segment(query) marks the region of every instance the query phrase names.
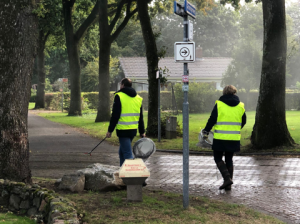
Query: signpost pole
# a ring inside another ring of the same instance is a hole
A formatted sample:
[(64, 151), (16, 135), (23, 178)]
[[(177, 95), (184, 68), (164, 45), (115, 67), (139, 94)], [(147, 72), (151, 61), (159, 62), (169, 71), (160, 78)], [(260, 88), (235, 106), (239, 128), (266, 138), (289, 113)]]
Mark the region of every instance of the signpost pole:
[(162, 141), (161, 140), (161, 115), (160, 100), (160, 91), (161, 87), (160, 85), (161, 71), (159, 70), (158, 86), (158, 142)]
[(189, 81), (189, 77), (188, 62), (195, 62), (195, 42), (190, 42), (193, 38), (193, 24), (189, 25), (188, 16), (190, 16), (195, 19), (196, 17), (196, 7), (191, 4), (186, 0), (184, 0), (184, 6), (174, 1), (174, 13), (184, 18), (184, 35), (183, 42), (176, 42), (174, 54), (176, 62), (184, 62), (184, 73), (182, 78), (183, 84), (182, 89), (184, 93), (183, 112), (183, 206), (186, 210), (189, 206), (189, 106), (188, 99)]
[[(184, 82), (183, 86), (187, 88), (183, 88), (184, 92), (183, 113), (183, 206), (185, 209), (188, 208), (189, 204), (189, 111), (188, 94), (188, 82)], [(188, 42), (188, 15), (183, 15), (184, 21), (184, 36), (183, 40), (184, 42)], [(184, 63), (184, 75), (188, 75), (188, 63)]]
[(61, 104), (62, 108), (62, 113), (63, 111), (63, 102), (64, 98), (63, 89), (62, 90), (62, 100)]

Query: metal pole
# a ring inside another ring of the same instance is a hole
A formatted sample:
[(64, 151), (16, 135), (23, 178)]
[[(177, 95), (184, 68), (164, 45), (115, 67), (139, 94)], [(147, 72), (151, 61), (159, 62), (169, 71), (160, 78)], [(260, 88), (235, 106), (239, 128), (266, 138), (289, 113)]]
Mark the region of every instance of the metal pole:
[[(188, 208), (189, 204), (189, 109), (188, 96), (188, 92), (186, 88), (184, 88), (184, 93), (183, 114), (183, 206), (185, 209)], [(184, 17), (184, 36), (183, 41), (188, 42), (188, 16), (186, 15), (182, 17)], [(184, 75), (188, 75), (188, 64), (184, 62)], [(182, 84), (186, 87), (188, 87), (188, 83), (186, 83)]]
[(158, 86), (158, 142), (162, 141), (161, 140), (161, 116), (160, 101), (160, 81), (161, 75), (159, 70)]
[(62, 113), (63, 111), (63, 102), (64, 98), (63, 91), (63, 86), (62, 88), (62, 100), (61, 104), (62, 108)]

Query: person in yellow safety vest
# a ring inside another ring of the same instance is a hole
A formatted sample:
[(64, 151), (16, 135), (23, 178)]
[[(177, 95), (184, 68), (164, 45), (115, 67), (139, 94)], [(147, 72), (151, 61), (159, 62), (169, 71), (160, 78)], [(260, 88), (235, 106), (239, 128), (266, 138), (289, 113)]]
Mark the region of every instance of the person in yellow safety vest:
[[(212, 148), (215, 162), (224, 180), (223, 184), (218, 188), (220, 189), (231, 190), (233, 175), (234, 166), (233, 165), (233, 158), (234, 152), (240, 151), (240, 142), (241, 136), (240, 132), (246, 123), (246, 115), (243, 103), (239, 100), (238, 96), (236, 96), (237, 90), (233, 85), (226, 85), (223, 90), (223, 95), (217, 100), (210, 117), (203, 131), (203, 137), (207, 139), (209, 131), (214, 127), (214, 136)], [(225, 153), (225, 164), (222, 158)]]
[(126, 158), (127, 159), (132, 159), (133, 157), (131, 145), (133, 139), (137, 133), (137, 129), (139, 129), (140, 137), (145, 137), (145, 132), (143, 116), (142, 101), (143, 100), (136, 92), (132, 87), (132, 81), (127, 78), (123, 78), (121, 82), (120, 90), (115, 93), (114, 101), (112, 111), (110, 122), (106, 136), (108, 138), (110, 138), (115, 128), (116, 128), (116, 133), (119, 138), (120, 145), (119, 150), (120, 165), (121, 167)]

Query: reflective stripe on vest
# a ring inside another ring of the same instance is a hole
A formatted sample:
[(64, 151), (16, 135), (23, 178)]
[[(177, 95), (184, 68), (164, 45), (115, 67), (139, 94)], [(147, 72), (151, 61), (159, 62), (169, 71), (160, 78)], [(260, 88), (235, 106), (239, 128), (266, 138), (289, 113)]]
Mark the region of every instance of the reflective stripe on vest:
[(227, 140), (232, 140), (239, 141), (241, 138), (241, 134), (240, 136), (242, 121), (242, 117), (245, 111), (244, 106), (244, 105), (241, 101), (237, 106), (233, 107), (229, 106), (226, 104), (220, 101), (216, 101), (218, 113), (217, 123), (215, 125), (214, 135), (214, 139)]
[(142, 101), (143, 99), (138, 95), (135, 97), (131, 97), (124, 93), (120, 92), (119, 92), (114, 95), (118, 95), (120, 97), (121, 107), (121, 113), (120, 118), (116, 126), (116, 129), (121, 130), (137, 129), (138, 127), (138, 123), (140, 115), (140, 109), (142, 105)]

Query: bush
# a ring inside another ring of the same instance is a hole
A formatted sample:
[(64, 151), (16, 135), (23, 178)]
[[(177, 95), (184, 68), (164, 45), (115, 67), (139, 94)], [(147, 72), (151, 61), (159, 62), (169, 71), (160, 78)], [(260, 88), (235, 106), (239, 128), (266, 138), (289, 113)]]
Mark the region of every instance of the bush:
[[(188, 101), (189, 103), (189, 112), (194, 113), (200, 113), (207, 112), (211, 111), (214, 105), (216, 100), (218, 99), (220, 95), (220, 91), (216, 91), (214, 85), (211, 83), (197, 83), (191, 82), (193, 83), (189, 83)], [(175, 94), (177, 106), (178, 110), (182, 110), (184, 98), (184, 94), (182, 90), (182, 84), (177, 83), (174, 87)]]
[(86, 103), (88, 104), (86, 105), (88, 109), (96, 109), (98, 108), (99, 94), (98, 92), (84, 92), (83, 91), (82, 96), (85, 100), (85, 104)]
[(31, 102), (35, 103), (36, 101), (36, 94), (37, 90), (33, 89), (31, 89), (31, 93), (30, 97), (29, 102)]
[[(192, 113), (198, 113), (211, 112), (215, 104), (215, 101), (219, 99), (223, 92), (215, 90), (210, 83), (190, 83), (188, 99), (189, 105), (189, 111)], [(98, 105), (99, 92), (82, 92), (82, 106), (83, 110), (93, 110), (97, 109)], [(242, 91), (238, 91), (238, 96), (243, 103), (245, 103), (245, 108), (247, 111), (252, 110), (256, 110), (256, 108), (259, 92), (253, 92), (247, 93)], [(53, 93), (45, 93), (45, 107), (48, 109), (61, 110), (61, 92), (57, 92)], [(300, 111), (300, 93), (286, 93), (286, 110), (296, 109)], [(172, 95), (171, 91), (161, 91), (161, 110), (172, 110)], [(177, 84), (174, 86), (176, 103), (179, 110), (182, 110), (183, 102), (183, 93), (181, 84)], [(142, 91), (137, 93), (143, 98), (143, 107), (144, 111), (148, 111), (148, 92)], [(70, 92), (64, 92), (64, 109), (67, 110), (69, 109), (70, 99)], [(110, 107), (112, 108), (113, 101), (114, 97), (114, 92), (110, 92)], [(31, 95), (30, 102), (35, 102), (35, 95)]]

